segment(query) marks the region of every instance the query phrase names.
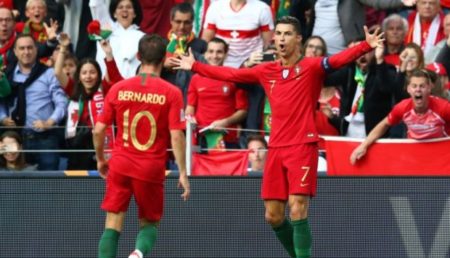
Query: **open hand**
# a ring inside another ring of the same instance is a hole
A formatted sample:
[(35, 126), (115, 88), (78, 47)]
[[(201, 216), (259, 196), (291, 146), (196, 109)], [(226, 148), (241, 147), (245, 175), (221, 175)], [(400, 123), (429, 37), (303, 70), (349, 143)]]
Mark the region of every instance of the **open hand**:
[(383, 38), (384, 34), (382, 31), (380, 34), (380, 28), (374, 29), (376, 30), (372, 33), (370, 33), (367, 27), (368, 26), (364, 26), (365, 38), (368, 44), (373, 48), (375, 48), (382, 45), (385, 39)]
[(193, 54), (191, 48), (189, 48), (188, 55), (181, 55), (175, 60), (173, 60), (175, 64), (174, 70), (185, 70), (190, 71), (195, 61), (195, 59)]

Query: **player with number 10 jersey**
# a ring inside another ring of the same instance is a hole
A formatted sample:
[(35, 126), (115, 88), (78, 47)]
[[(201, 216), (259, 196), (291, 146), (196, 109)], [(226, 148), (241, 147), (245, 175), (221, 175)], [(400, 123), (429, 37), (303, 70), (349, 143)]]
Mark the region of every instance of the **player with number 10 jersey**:
[(162, 182), (165, 176), (164, 169), (166, 163), (170, 141), (170, 130), (183, 130), (185, 126), (183, 114), (183, 102), (180, 90), (162, 79), (145, 74), (117, 83), (106, 96), (104, 112), (98, 120), (106, 124), (111, 124), (114, 120), (118, 128), (115, 145), (109, 165), (110, 173), (118, 173), (141, 180), (151, 182)]

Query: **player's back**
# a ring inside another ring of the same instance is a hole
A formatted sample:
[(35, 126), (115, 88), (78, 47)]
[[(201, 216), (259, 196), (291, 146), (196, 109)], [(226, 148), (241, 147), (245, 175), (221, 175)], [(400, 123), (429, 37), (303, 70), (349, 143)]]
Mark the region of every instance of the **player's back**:
[(116, 84), (108, 95), (108, 98), (112, 100), (114, 109), (116, 125), (118, 129), (117, 133), (116, 142), (117, 150), (128, 152), (139, 155), (140, 154), (161, 157), (161, 154), (166, 152), (169, 145), (169, 141), (170, 137), (169, 132), (170, 120), (169, 116), (174, 112), (171, 108), (179, 106), (177, 110), (178, 120), (180, 120), (180, 112), (182, 108), (181, 92), (174, 86), (158, 77), (154, 77), (148, 76), (137, 76)]
[(105, 106), (102, 121), (110, 125), (114, 119), (117, 127), (116, 141), (109, 164), (110, 170), (142, 180), (148, 181), (161, 182), (164, 178), (165, 165), (167, 158), (167, 152), (170, 142), (170, 130), (184, 130), (184, 120), (182, 116), (183, 104), (181, 93), (179, 89), (157, 77), (153, 77), (149, 75), (141, 75), (120, 82), (114, 85), (107, 95), (105, 101)]

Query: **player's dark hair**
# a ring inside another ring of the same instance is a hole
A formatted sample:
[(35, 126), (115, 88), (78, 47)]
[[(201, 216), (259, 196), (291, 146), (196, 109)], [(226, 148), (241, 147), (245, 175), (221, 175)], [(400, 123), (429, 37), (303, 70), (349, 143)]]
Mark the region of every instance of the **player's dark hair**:
[(186, 2), (175, 5), (171, 10), (170, 13), (170, 19), (173, 20), (176, 12), (179, 12), (184, 14), (189, 13), (191, 16), (191, 20), (195, 19), (194, 18), (194, 10), (191, 4), (187, 2)]
[(156, 65), (160, 64), (165, 56), (166, 52), (166, 46), (163, 38), (155, 33), (150, 35), (146, 34), (140, 39), (138, 49), (138, 53), (142, 64), (152, 65)]
[(276, 21), (276, 26), (279, 24), (288, 24), (293, 26), (295, 30), (298, 35), (301, 35), (301, 27), (300, 23), (298, 19), (292, 16), (284, 16), (280, 18)]
[(223, 44), (225, 53), (228, 53), (228, 48), (229, 48), (228, 44), (224, 40), (220, 38), (215, 37), (209, 41), (208, 44), (209, 45), (210, 43), (214, 43)]

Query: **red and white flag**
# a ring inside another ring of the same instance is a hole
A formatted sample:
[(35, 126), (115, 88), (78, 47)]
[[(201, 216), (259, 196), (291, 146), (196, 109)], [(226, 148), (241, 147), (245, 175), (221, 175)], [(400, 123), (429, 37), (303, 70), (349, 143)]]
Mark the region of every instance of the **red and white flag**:
[(345, 137), (332, 137), (324, 136), (327, 162), (327, 175), (332, 176), (450, 176), (450, 138), (441, 138), (429, 140), (420, 140), (400, 139), (396, 140), (392, 139), (380, 139), (370, 147), (365, 156), (354, 165), (350, 164), (350, 156), (353, 150), (364, 140)]

